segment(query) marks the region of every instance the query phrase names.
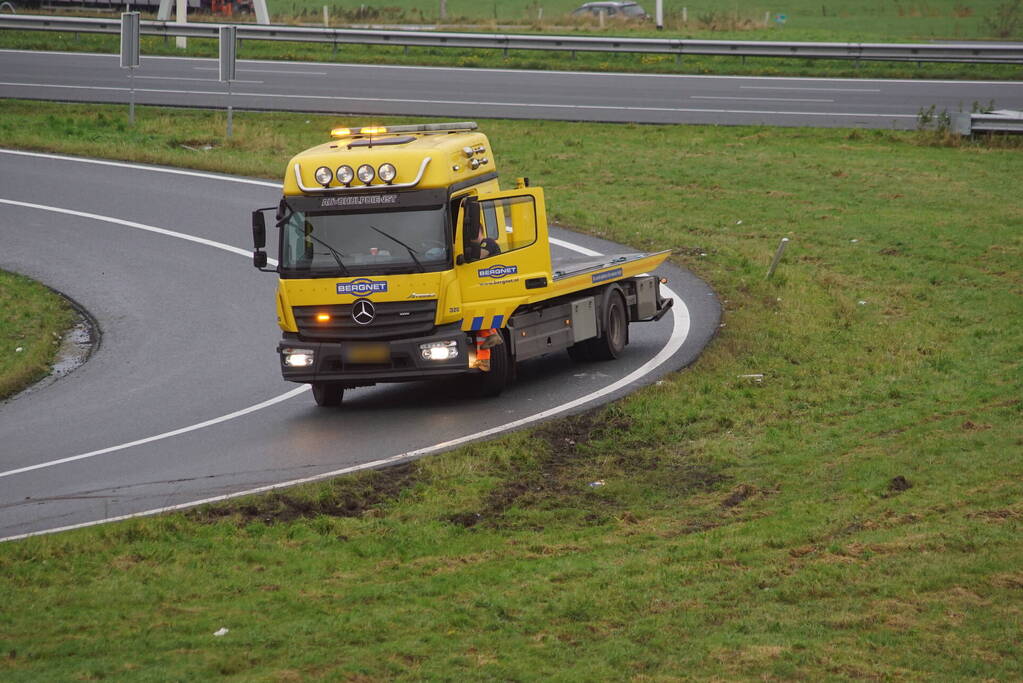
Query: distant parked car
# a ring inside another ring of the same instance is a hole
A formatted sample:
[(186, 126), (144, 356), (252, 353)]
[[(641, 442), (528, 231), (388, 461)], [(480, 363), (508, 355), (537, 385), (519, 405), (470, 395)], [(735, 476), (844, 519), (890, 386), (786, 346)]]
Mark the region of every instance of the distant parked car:
[(609, 18), (643, 20), (651, 18), (642, 7), (635, 2), (621, 1), (607, 1), (587, 2), (572, 12), (572, 16), (597, 16), (602, 12)]

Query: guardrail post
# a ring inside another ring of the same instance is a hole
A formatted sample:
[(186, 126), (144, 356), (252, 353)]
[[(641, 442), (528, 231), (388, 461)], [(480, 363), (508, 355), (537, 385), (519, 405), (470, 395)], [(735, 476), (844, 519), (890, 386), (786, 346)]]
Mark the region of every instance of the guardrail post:
[[(187, 0), (176, 0), (176, 10), (175, 23), (179, 24), (183, 24), (187, 23)], [(179, 36), (176, 39), (176, 46), (180, 49), (187, 49), (187, 37)]]
[(120, 67), (129, 69), (130, 92), (129, 125), (135, 125), (135, 93), (133, 77), (134, 69), (140, 65), (140, 12), (126, 12), (121, 14), (120, 41)]
[(237, 26), (219, 26), (219, 81), (227, 83), (228, 96), (227, 101), (227, 127), (226, 138), (231, 139), (233, 130), (233, 109), (231, 99), (231, 83), (236, 77), (236, 38)]

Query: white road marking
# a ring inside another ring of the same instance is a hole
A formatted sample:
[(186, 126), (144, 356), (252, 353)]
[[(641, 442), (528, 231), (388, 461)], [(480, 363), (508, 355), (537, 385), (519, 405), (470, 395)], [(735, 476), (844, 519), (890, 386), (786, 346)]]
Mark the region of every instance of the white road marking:
[[(327, 72), (311, 71), (285, 70), (253, 69), (237, 69), (237, 73), (265, 73), (291, 75), (314, 75), (327, 76)], [(206, 71), (218, 71), (220, 67), (193, 67), (193, 70)]]
[[(58, 213), (110, 223), (194, 242), (251, 258), (252, 250), (246, 250), (223, 243), (175, 231), (107, 216), (43, 205), (0, 198), (0, 204), (5, 204)], [(277, 265), (275, 261), (270, 265)]]
[(273, 182), (255, 179), (221, 175), (190, 170), (129, 163), (52, 154), (17, 150), (0, 149), (0, 153), (13, 155), (35, 157), (81, 163), (110, 166), (193, 177), (242, 183), (268, 187), (280, 190), (281, 184)]
[(126, 443), (38, 464), (7, 471), (0, 473), (0, 479), (27, 472), (51, 467), (67, 463), (91, 458), (117, 451), (162, 440), (225, 422), (258, 411), (289, 399), (309, 390), (309, 385), (302, 385), (278, 396), (240, 410), (196, 424)]
[[(864, 113), (744, 110), (670, 107), (631, 107), (611, 105), (583, 105), (441, 100), (353, 97), (322, 95), (285, 95), (266, 93), (234, 92), (237, 97), (305, 99), (325, 100), (349, 102), (374, 102), (408, 104), (509, 107), (514, 108), (588, 110), (636, 111), (678, 113), (713, 113), (847, 117), (860, 117), (893, 119), (900, 118), (917, 119), (917, 114), (886, 114)], [(45, 88), (96, 90), (127, 92), (130, 88), (118, 87), (103, 87), (0, 82), (0, 85)], [(143, 89), (137, 88), (135, 92), (144, 92), (162, 94), (195, 95), (223, 95), (223, 92), (155, 89)], [(831, 102), (834, 100), (819, 100), (823, 102)]]
[(826, 103), (834, 103), (835, 99), (813, 99), (791, 98), (746, 97), (738, 96), (710, 96), (692, 95), (689, 99), (717, 100), (752, 101), (797, 102)]
[(880, 93), (882, 89), (866, 89), (817, 87), (773, 86), (745, 85), (740, 85), (739, 89), (762, 90), (793, 91), (828, 92), (868, 93)]
[[(661, 285), (662, 295), (677, 299), (672, 311), (673, 325), (671, 335), (663, 348), (643, 365), (619, 380), (596, 391), (559, 406), (495, 427), (422, 448), (394, 455), (386, 458), (317, 475), (176, 505), (153, 509), (121, 516), (1, 538), (0, 542), (10, 541), (161, 513), (302, 484), (417, 458), (525, 426), (534, 422), (558, 415), (617, 391), (637, 381), (672, 357), (687, 339), (691, 323), (689, 311), (684, 301), (667, 286)], [(235, 419), (287, 400), (308, 390), (308, 384), (263, 402), (223, 416), (154, 436), (81, 454), (0, 473), (0, 478), (95, 457), (187, 433)], [(191, 241), (249, 257), (251, 252), (226, 244), (187, 234), (114, 218), (25, 202), (0, 199), (0, 203), (51, 211), (108, 222)], [(590, 256), (598, 256), (600, 252), (559, 239), (550, 239), (553, 244)], [(0, 150), (0, 153), (11, 153), (70, 161), (97, 162), (58, 155)], [(165, 172), (175, 172), (169, 169), (106, 161), (102, 164)], [(182, 171), (182, 175), (193, 175), (246, 183), (251, 180)]]
[[(217, 79), (192, 77), (174, 76), (133, 76), (137, 80), (143, 79), (156, 80), (191, 81), (206, 82), (221, 82)], [(236, 83), (263, 84), (265, 81), (255, 80), (246, 80), (236, 79), (231, 82)]]

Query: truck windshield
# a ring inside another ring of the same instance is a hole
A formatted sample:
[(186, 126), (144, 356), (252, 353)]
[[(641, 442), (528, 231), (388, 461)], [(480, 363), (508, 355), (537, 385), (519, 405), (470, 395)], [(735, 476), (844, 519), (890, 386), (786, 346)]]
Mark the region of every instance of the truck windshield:
[(448, 235), (445, 206), (388, 211), (375, 210), (362, 212), (309, 212), (293, 211), (282, 224), (281, 272), (297, 276), (399, 273), (446, 270), (451, 262), (451, 241)]

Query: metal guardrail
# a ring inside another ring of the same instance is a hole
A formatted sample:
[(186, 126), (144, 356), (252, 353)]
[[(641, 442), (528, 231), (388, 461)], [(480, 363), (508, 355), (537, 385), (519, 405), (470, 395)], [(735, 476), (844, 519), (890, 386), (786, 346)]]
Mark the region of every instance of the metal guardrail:
[(1023, 133), (1023, 112), (1010, 110), (995, 110), (990, 112), (972, 113), (957, 113), (952, 115), (952, 128), (955, 133), (962, 135), (970, 135), (979, 132)]
[[(236, 24), (238, 39), (325, 43), (334, 45), (351, 44), (431, 47), (597, 52), (697, 55), (884, 61), (953, 62), (1023, 64), (1023, 44), (915, 44), (731, 41), (617, 37), (559, 36), (535, 34), (461, 33), (451, 32), (356, 29), (341, 29), (279, 25)], [(119, 33), (120, 19), (17, 15), (0, 14), (0, 29), (39, 30), (87, 33)], [(143, 35), (217, 38), (220, 24), (200, 22), (182, 24), (162, 21), (142, 21), (141, 31)]]

